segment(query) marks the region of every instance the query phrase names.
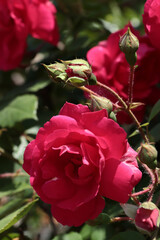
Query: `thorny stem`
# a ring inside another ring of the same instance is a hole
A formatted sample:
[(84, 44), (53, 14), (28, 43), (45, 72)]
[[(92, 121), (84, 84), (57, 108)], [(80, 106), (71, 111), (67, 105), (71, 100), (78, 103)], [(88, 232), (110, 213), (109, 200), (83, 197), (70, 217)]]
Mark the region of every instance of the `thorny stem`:
[(156, 201), (157, 208), (159, 206), (160, 202), (160, 197), (159, 195), (157, 202)]
[(129, 221), (129, 220), (133, 221), (133, 219), (129, 217), (114, 217), (116, 218), (112, 218), (111, 221), (112, 223), (116, 222), (125, 221)]
[(134, 76), (135, 66), (130, 66), (130, 70), (129, 81), (128, 96), (128, 106), (130, 107), (132, 103), (133, 97), (133, 90), (134, 80)]
[(152, 183), (153, 187), (148, 197), (148, 201), (152, 201), (152, 199), (153, 195), (158, 183), (158, 175), (156, 170), (153, 170), (152, 174), (153, 172), (153, 177), (152, 181), (153, 185)]
[(4, 156), (5, 157), (10, 160), (11, 160), (16, 163), (20, 165), (22, 168), (22, 163), (18, 160), (12, 156), (12, 155), (7, 152), (2, 148), (0, 146), (0, 155)]
[(97, 85), (98, 85), (104, 88), (112, 94), (122, 105), (124, 109), (129, 115), (132, 118), (136, 125), (142, 137), (146, 143), (149, 143), (149, 140), (145, 134), (139, 122), (135, 116), (132, 111), (123, 100), (116, 92), (109, 87), (97, 81)]
[(140, 202), (136, 196), (131, 196), (136, 205), (138, 205), (139, 207), (140, 203)]
[[(97, 81), (97, 85), (104, 88), (114, 96), (120, 102), (124, 109), (129, 115), (132, 118), (136, 125), (142, 137), (146, 143), (149, 143), (149, 140), (145, 134), (139, 122), (135, 116), (130, 108), (116, 92), (107, 86)], [(152, 199), (153, 194), (155, 190), (156, 186), (158, 182), (158, 178), (157, 175), (156, 170), (152, 170), (145, 164), (141, 163), (150, 176), (152, 184), (148, 187), (148, 189), (140, 191), (140, 192), (132, 194), (132, 196), (133, 198), (137, 196), (145, 193), (150, 191), (148, 198), (148, 201), (151, 201)], [(91, 90), (83, 86), (78, 88), (80, 89), (94, 95), (98, 96), (100, 96)], [(130, 94), (130, 104), (132, 101), (131, 102), (132, 97), (132, 94)], [(133, 68), (132, 79), (134, 76), (134, 70)], [(160, 198), (159, 201), (160, 203)]]
[(100, 96), (100, 95), (89, 89), (83, 86), (79, 87), (76, 87), (80, 89), (81, 89), (81, 90), (86, 92), (90, 94), (92, 94), (96, 96)]
[(133, 197), (136, 197), (140, 195), (144, 194), (148, 192), (152, 189), (151, 184), (147, 189), (134, 193), (129, 196)]

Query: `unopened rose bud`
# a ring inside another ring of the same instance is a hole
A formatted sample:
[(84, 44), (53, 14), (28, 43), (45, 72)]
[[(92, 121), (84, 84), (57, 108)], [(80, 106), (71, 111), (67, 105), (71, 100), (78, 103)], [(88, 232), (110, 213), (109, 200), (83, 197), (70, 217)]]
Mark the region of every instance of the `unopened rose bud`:
[(88, 62), (82, 59), (73, 59), (75, 60), (71, 60), (65, 61), (61, 60), (61, 63), (57, 63), (48, 65), (43, 64), (43, 65), (47, 70), (51, 78), (55, 80), (53, 81), (60, 82), (64, 82), (66, 85), (67, 83), (69, 84), (76, 87), (88, 85), (95, 85), (97, 81), (95, 76), (92, 72), (91, 66), (88, 63)]
[(104, 97), (99, 96), (91, 95), (91, 109), (95, 111), (103, 109), (106, 109), (108, 113), (109, 114), (110, 114), (113, 108), (112, 102), (108, 99)]
[(89, 85), (96, 85), (97, 84), (97, 80), (96, 76), (92, 73), (88, 81), (89, 81)]
[(156, 149), (153, 145), (146, 143), (145, 143), (141, 145), (142, 146), (138, 148), (138, 157), (142, 163), (145, 163), (149, 167), (154, 169), (157, 165), (157, 159), (158, 153)]
[(43, 65), (46, 69), (50, 77), (56, 82), (65, 82), (66, 78), (67, 80), (67, 75), (65, 71), (65, 67), (64, 64), (56, 62), (57, 63), (53, 64), (48, 65), (44, 64)]
[(121, 50), (125, 55), (126, 59), (129, 64), (129, 65), (134, 66), (137, 60), (137, 56), (136, 51), (138, 50), (139, 46), (139, 42), (137, 37), (131, 32), (130, 28), (128, 28), (127, 32), (121, 37), (119, 42), (119, 46)]
[(88, 63), (88, 62), (82, 59), (73, 59), (75, 60), (62, 61), (63, 65), (64, 64), (66, 68), (65, 72), (66, 71), (68, 78), (73, 77), (83, 78), (86, 81), (83, 81), (83, 85), (91, 85), (96, 84), (96, 78), (92, 72), (91, 66)]
[(140, 232), (144, 234), (149, 234), (147, 235), (151, 236), (155, 230), (159, 227), (160, 223), (160, 212), (156, 205), (154, 203), (150, 202), (145, 202), (141, 204), (137, 211), (135, 218), (135, 224), (137, 228)]
[(86, 82), (85, 79), (78, 77), (71, 77), (67, 79), (66, 84), (68, 82), (72, 85), (76, 87), (84, 86)]

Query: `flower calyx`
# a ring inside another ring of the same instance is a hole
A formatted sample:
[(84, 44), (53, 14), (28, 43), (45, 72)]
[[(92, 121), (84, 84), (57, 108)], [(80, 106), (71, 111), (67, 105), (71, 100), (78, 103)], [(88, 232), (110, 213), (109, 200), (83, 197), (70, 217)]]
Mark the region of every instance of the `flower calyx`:
[(136, 51), (137, 51), (139, 47), (139, 43), (138, 39), (131, 31), (129, 27), (128, 26), (128, 30), (124, 33), (124, 35), (120, 37), (119, 44), (119, 46), (121, 50), (125, 55), (126, 59), (130, 66), (134, 66), (137, 60), (137, 56)]
[(43, 65), (47, 70), (49, 74), (50, 77), (56, 82), (62, 82), (66, 84), (73, 85), (71, 86), (79, 87), (87, 85), (95, 85), (97, 80), (96, 79), (95, 75), (92, 72), (91, 66), (88, 63), (88, 62), (82, 59), (73, 59), (75, 60), (71, 60), (65, 61), (61, 60), (61, 63), (57, 62), (54, 64), (47, 65), (43, 64)]
[(157, 167), (157, 161), (158, 153), (155, 147), (152, 145), (148, 143), (145, 143), (143, 144), (139, 147), (137, 151), (138, 151), (138, 157), (141, 162), (146, 164), (149, 168), (154, 169)]

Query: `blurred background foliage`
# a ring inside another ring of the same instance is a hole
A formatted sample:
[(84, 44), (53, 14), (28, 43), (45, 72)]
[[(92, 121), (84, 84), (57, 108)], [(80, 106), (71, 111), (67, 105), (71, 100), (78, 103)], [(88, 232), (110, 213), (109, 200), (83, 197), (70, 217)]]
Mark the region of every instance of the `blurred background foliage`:
[[(74, 103), (85, 103), (86, 101), (82, 92), (71, 87), (57, 85), (51, 81), (41, 63), (49, 64), (59, 59), (85, 58), (88, 50), (100, 41), (107, 39), (110, 33), (114, 32), (122, 28), (129, 22), (144, 35), (144, 31), (142, 21), (142, 16), (145, 0), (140, 0), (58, 0), (53, 1), (57, 9), (57, 18), (60, 34), (60, 41), (57, 47), (42, 41), (28, 36), (28, 48), (20, 67), (11, 71), (5, 72), (0, 71), (0, 175), (0, 240), (18, 239), (51, 240), (116, 240), (134, 239), (142, 240), (147, 239), (136, 231), (135, 227), (128, 222), (110, 224), (95, 226), (86, 224), (78, 228), (71, 228), (61, 225), (54, 220), (51, 215), (49, 206), (39, 200), (30, 211), (29, 211), (36, 196), (29, 184), (29, 178), (26, 173), (22, 170), (21, 165), (23, 161), (23, 152), (29, 141), (34, 138), (40, 126), (41, 126), (54, 115), (58, 113), (60, 109), (66, 101)], [(111, 217), (123, 215), (123, 212), (119, 204), (110, 200), (106, 200), (106, 207), (105, 212)], [(159, 122), (159, 115), (154, 120), (152, 124), (157, 127), (153, 132), (153, 138), (159, 144), (160, 137), (157, 133), (160, 128), (157, 123)], [(137, 187), (139, 190), (149, 182), (148, 176), (144, 174), (143, 180)], [(140, 140), (137, 134), (129, 139), (134, 148)], [(129, 135), (135, 130), (134, 125), (125, 127)], [(9, 174), (5, 176), (2, 174)]]

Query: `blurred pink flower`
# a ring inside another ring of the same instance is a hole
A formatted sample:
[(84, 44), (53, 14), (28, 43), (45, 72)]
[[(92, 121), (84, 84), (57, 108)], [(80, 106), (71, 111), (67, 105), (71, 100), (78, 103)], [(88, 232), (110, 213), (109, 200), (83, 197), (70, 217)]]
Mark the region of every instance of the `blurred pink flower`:
[(0, 70), (10, 70), (16, 68), (20, 63), (23, 57), (26, 47), (26, 40), (28, 35), (30, 34), (34, 37), (49, 42), (54, 45), (56, 45), (58, 41), (59, 37), (58, 29), (55, 14), (56, 14), (56, 10), (54, 6), (50, 1), (46, 0), (2, 0), (0, 6), (0, 49), (1, 53), (0, 64)]
[[(119, 45), (119, 41), (120, 37), (127, 31), (128, 25), (123, 29), (111, 34), (108, 39), (101, 42), (96, 46), (90, 49), (87, 54), (87, 58), (92, 67), (93, 72), (96, 76), (98, 81), (110, 87), (114, 90), (125, 100), (127, 100), (128, 90), (129, 66), (125, 58), (125, 54), (120, 51)], [(135, 71), (135, 78), (133, 92), (133, 102), (141, 102), (147, 104), (153, 104), (159, 99), (160, 89), (156, 88), (156, 84), (160, 81), (160, 70), (159, 66), (160, 62), (159, 57), (160, 55), (155, 48), (151, 45), (148, 36), (142, 36), (129, 25), (133, 33), (138, 37), (140, 44), (137, 54), (138, 54), (137, 67)], [(88, 86), (92, 89), (101, 95), (109, 98), (115, 102), (116, 100), (102, 88), (95, 86)], [(118, 114), (119, 118), (118, 120), (122, 123), (129, 122), (131, 121), (129, 117), (123, 113), (120, 115)], [(135, 113), (139, 120), (142, 120), (144, 112), (144, 107), (139, 107)]]
[(150, 39), (150, 40), (155, 47), (160, 50), (160, 13), (160, 1), (158, 0), (147, 0), (144, 7), (143, 21), (145, 29), (146, 32)]

